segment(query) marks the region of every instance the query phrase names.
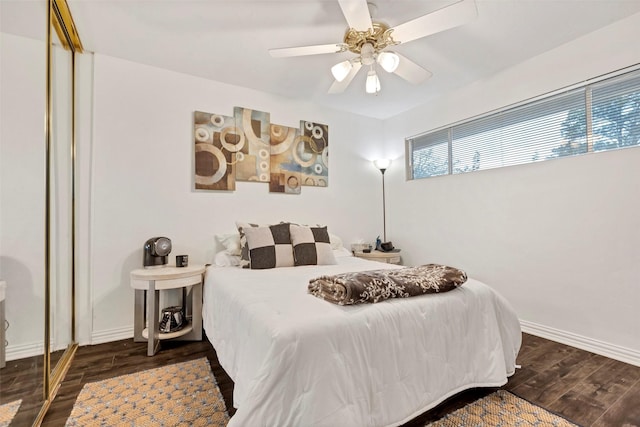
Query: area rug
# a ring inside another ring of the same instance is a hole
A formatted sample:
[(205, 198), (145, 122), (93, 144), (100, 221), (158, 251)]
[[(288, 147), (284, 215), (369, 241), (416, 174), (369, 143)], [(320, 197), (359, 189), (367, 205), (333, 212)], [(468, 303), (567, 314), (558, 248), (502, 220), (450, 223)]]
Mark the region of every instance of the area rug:
[(6, 404), (0, 405), (0, 427), (5, 427), (9, 426), (14, 417), (18, 410), (21, 404), (22, 400), (17, 400)]
[(66, 425), (71, 426), (221, 426), (226, 426), (229, 420), (224, 401), (212, 373), (208, 360), (203, 358), (139, 372), (84, 385), (78, 396)]
[(514, 395), (504, 390), (499, 390), (489, 395), (472, 403), (426, 426), (431, 427), (467, 427), (471, 426), (486, 427), (528, 427), (532, 426), (539, 427), (579, 427), (565, 419)]

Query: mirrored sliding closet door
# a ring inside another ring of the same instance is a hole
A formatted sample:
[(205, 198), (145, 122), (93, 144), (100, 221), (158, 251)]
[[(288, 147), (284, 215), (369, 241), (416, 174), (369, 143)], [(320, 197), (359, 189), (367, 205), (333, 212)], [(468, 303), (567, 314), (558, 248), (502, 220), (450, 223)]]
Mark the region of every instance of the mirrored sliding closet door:
[(75, 342), (75, 190), (75, 56), (81, 48), (66, 2), (62, 0), (40, 1), (0, 2), (0, 88), (0, 282), (0, 318), (3, 314), (3, 350), (0, 354), (0, 417), (13, 420), (11, 425), (39, 425), (72, 359), (77, 346)]

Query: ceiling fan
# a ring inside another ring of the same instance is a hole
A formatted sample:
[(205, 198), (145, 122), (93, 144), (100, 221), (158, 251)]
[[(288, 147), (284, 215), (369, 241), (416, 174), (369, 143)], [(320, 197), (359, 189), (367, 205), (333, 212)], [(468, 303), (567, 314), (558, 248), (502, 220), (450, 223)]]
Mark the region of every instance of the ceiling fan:
[(277, 58), (344, 52), (349, 51), (358, 56), (334, 65), (331, 70), (335, 80), (328, 93), (341, 93), (347, 88), (362, 66), (368, 66), (366, 85), (366, 92), (376, 94), (381, 90), (380, 81), (376, 72), (376, 63), (387, 72), (395, 74), (413, 84), (418, 84), (431, 77), (432, 73), (414, 62), (397, 53), (386, 49), (388, 47), (405, 43), (465, 24), (477, 16), (475, 0), (463, 0), (443, 8), (391, 28), (384, 23), (371, 21), (376, 8), (365, 0), (338, 0), (349, 27), (346, 32), (342, 43), (271, 49), (268, 51), (272, 57)]

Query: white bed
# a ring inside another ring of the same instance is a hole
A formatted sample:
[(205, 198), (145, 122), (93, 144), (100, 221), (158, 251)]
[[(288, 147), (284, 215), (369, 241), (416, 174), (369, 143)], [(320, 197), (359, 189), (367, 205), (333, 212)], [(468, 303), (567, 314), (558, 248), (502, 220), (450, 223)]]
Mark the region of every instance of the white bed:
[(237, 411), (228, 426), (394, 426), (404, 423), (456, 393), (468, 388), (502, 386), (514, 372), (516, 356), (522, 343), (519, 321), (510, 305), (487, 285), (472, 279), (459, 288), (449, 292), (354, 306), (337, 306), (306, 293), (309, 279), (325, 274), (399, 267), (351, 257), (339, 257), (337, 265), (293, 267), (264, 270), (250, 270), (233, 267), (210, 267), (206, 270), (204, 296), (204, 327), (223, 367), (235, 383), (233, 399)]

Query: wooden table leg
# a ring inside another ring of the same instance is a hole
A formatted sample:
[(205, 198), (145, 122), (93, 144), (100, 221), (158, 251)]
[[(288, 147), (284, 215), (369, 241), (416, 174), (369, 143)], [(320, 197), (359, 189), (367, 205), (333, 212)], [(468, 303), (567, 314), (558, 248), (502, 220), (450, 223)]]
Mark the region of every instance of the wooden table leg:
[(194, 336), (193, 339), (198, 340), (202, 340), (202, 286), (202, 282), (198, 284), (193, 286), (192, 293), (192, 319)]
[(136, 289), (135, 292), (134, 317), (134, 342), (143, 342), (148, 341), (143, 337), (142, 332), (145, 327), (145, 317), (146, 303), (145, 299), (147, 290)]

